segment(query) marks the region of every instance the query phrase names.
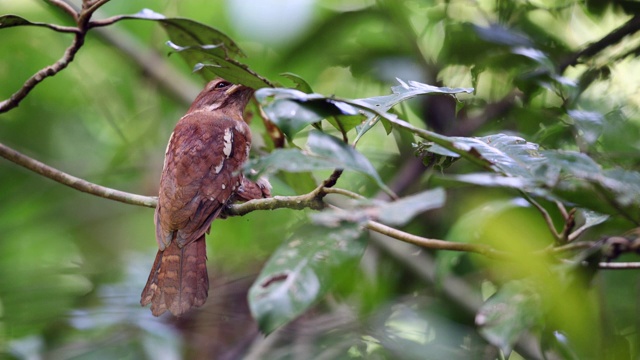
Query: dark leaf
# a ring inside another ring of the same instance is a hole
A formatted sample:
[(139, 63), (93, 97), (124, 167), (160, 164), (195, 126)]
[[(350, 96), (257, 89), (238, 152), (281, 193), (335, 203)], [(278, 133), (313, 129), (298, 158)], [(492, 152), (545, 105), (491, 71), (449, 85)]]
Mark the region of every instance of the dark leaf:
[[(293, 89), (278, 88), (276, 89), (261, 89), (256, 92), (256, 98), (261, 104), (269, 119), (273, 122), (290, 138), (310, 124), (316, 123), (323, 119), (331, 116), (344, 115), (349, 116), (358, 115), (356, 122), (360, 124), (361, 120), (360, 112), (352, 106), (345, 103), (330, 99), (318, 94), (307, 94), (301, 91)], [(349, 122), (343, 122), (347, 127)]]
[(0, 29), (4, 28), (8, 28), (10, 27), (28, 25), (33, 26), (48, 27), (48, 24), (39, 22), (32, 22), (21, 17), (16, 15), (4, 15), (0, 17)]
[[(291, 126), (285, 126), (293, 130), (303, 128), (309, 124), (331, 116), (353, 116), (354, 118), (343, 121), (339, 117), (340, 126), (333, 120), (332, 125), (341, 131), (348, 131), (355, 126), (357, 131), (356, 141), (377, 123), (380, 114), (391, 115), (386, 112), (399, 103), (419, 95), (432, 94), (446, 94), (471, 93), (474, 89), (438, 87), (413, 81), (405, 82), (399, 79), (400, 85), (392, 88), (393, 94), (384, 96), (351, 100), (344, 100), (327, 97), (317, 94), (305, 94), (304, 92), (292, 89), (261, 89), (256, 94), (256, 98), (266, 107), (275, 107), (278, 102), (296, 102), (302, 109), (295, 108), (289, 103), (281, 109), (276, 107), (277, 111), (273, 111), (271, 120), (278, 123), (280, 117), (285, 124), (296, 124)], [(362, 112), (366, 117), (361, 116)]]
[(210, 80), (218, 76), (222, 77), (229, 81), (242, 84), (256, 89), (273, 86), (269, 81), (251, 70), (245, 65), (234, 59), (236, 57), (243, 57), (244, 54), (231, 38), (220, 31), (204, 24), (186, 18), (167, 18), (149, 9), (145, 9), (134, 15), (121, 15), (116, 21), (131, 19), (138, 20), (150, 20), (159, 22), (163, 27), (171, 40), (169, 44), (194, 70), (199, 71), (206, 80)]
[(365, 235), (357, 224), (346, 223), (334, 228), (329, 228), (309, 225), (299, 229), (286, 241), (278, 249), (263, 268), (257, 279), (249, 291), (249, 302), (252, 314), (257, 321), (261, 330), (268, 334), (278, 327), (294, 319), (323, 297), (350, 267), (355, 266), (362, 255), (366, 246)]

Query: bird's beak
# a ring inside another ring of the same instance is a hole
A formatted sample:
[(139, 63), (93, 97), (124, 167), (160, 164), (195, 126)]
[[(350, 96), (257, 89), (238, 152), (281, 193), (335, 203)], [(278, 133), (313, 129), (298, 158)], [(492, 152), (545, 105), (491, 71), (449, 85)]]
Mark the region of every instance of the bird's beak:
[(240, 84), (235, 84), (230, 87), (230, 88), (225, 91), (225, 95), (229, 96), (230, 95), (236, 92), (241, 88), (244, 87)]

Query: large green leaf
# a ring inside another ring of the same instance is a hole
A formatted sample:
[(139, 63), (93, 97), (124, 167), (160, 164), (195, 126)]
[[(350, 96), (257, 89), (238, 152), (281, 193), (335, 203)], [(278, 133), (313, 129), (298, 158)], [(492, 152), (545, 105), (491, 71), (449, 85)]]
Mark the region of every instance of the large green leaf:
[(600, 165), (587, 155), (580, 152), (555, 150), (539, 150), (539, 146), (516, 136), (498, 134), (477, 138), (453, 137), (446, 138), (457, 151), (452, 151), (452, 147), (431, 143), (419, 143), (419, 153), (423, 154), (424, 150), (448, 157), (461, 157), (459, 149), (475, 155), (488, 162), (494, 173), (477, 173), (460, 175), (444, 178), (450, 180), (483, 186), (515, 188), (556, 200), (560, 199), (601, 213), (614, 214), (621, 214), (630, 219), (638, 220), (640, 203), (640, 172), (619, 169), (603, 170)]
[(531, 281), (523, 280), (515, 280), (505, 284), (481, 307), (476, 316), (476, 324), (480, 327), (479, 331), (490, 343), (498, 347), (508, 356), (513, 348), (515, 343), (523, 332), (542, 322), (543, 309), (541, 296), (531, 289), (536, 286)]
[[(278, 124), (283, 124), (285, 128), (294, 134), (308, 125), (330, 116), (349, 116), (348, 119), (331, 121), (332, 125), (341, 131), (348, 131), (355, 127), (358, 133), (356, 141), (377, 123), (380, 113), (385, 113), (399, 103), (419, 95), (434, 94), (445, 94), (454, 95), (460, 93), (471, 93), (474, 89), (466, 88), (457, 88), (437, 87), (414, 81), (405, 82), (399, 79), (400, 85), (392, 87), (393, 94), (389, 95), (351, 100), (347, 99), (339, 99), (318, 94), (308, 94), (294, 89), (260, 89), (256, 94), (257, 99), (267, 108), (271, 110), (270, 116), (271, 120)], [(277, 102), (283, 102), (287, 104), (279, 108)]]
[[(274, 123), (290, 138), (309, 125), (317, 122), (330, 116), (345, 115), (361, 118), (362, 117), (357, 109), (347, 104), (327, 98), (319, 94), (310, 94), (294, 89), (276, 88), (278, 89), (261, 89), (256, 92), (256, 98), (261, 104), (269, 119)], [(363, 120), (355, 120), (359, 123)]]
[[(517, 176), (525, 178), (530, 177), (530, 169), (532, 165), (537, 164), (545, 159), (539, 154), (539, 146), (534, 143), (528, 142), (519, 137), (502, 134), (497, 134), (479, 138), (467, 137), (449, 137), (448, 139), (459, 149), (477, 152), (480, 156), (491, 164), (493, 169), (498, 173), (508, 176)], [(448, 149), (436, 144), (428, 144), (427, 149), (431, 152), (441, 155), (451, 157), (459, 157), (460, 155)]]
[(279, 247), (266, 264), (255, 282), (249, 290), (249, 303), (252, 314), (263, 332), (269, 333), (278, 327), (294, 319), (323, 297), (340, 278), (340, 274), (350, 267), (355, 266), (366, 248), (365, 233), (357, 224), (344, 223), (335, 228), (308, 225), (299, 229)]
[(347, 209), (334, 210), (330, 209), (317, 213), (311, 215), (312, 220), (317, 224), (321, 224), (327, 226), (331, 226), (346, 221), (360, 223), (367, 220), (376, 220), (389, 225), (396, 226), (403, 226), (416, 216), (425, 211), (442, 207), (445, 201), (445, 191), (441, 188), (437, 188), (401, 198), (393, 202), (371, 201), (368, 200), (355, 202), (354, 206)]
[(269, 174), (280, 170), (291, 172), (303, 172), (317, 170), (343, 169), (356, 171), (367, 175), (376, 181), (381, 188), (388, 190), (376, 170), (366, 157), (353, 148), (336, 138), (318, 131), (312, 131), (309, 135), (307, 146), (308, 150), (290, 149), (277, 149), (268, 155), (251, 161), (246, 165), (246, 169), (252, 169), (261, 174)]
[(148, 9), (144, 9), (136, 14), (119, 16), (114, 21), (127, 20), (148, 20), (160, 22), (171, 40), (169, 44), (194, 70), (200, 71), (204, 78), (209, 80), (217, 76), (222, 77), (231, 82), (238, 83), (254, 88), (258, 88), (274, 86), (267, 79), (250, 70), (247, 66), (235, 60), (234, 57), (244, 57), (243, 53), (234, 41), (225, 34), (218, 30), (207, 25), (186, 18), (167, 18), (163, 15)]
[[(354, 102), (365, 105), (379, 112), (385, 113), (393, 107), (401, 102), (419, 95), (436, 94), (444, 94), (453, 95), (461, 93), (471, 93), (475, 90), (471, 88), (459, 88), (437, 87), (411, 80), (407, 82), (397, 79), (400, 85), (392, 87), (392, 94), (383, 96), (359, 99)], [(357, 128), (357, 136), (356, 141), (360, 138), (378, 122), (379, 115), (375, 113), (368, 113), (367, 118), (362, 125)]]

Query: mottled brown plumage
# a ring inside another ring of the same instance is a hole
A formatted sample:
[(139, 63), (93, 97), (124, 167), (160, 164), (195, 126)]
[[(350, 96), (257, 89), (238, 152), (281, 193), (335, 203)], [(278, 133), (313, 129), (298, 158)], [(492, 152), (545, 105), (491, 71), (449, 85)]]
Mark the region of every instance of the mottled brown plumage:
[(218, 216), (228, 202), (235, 198), (246, 200), (270, 195), (267, 187), (250, 182), (243, 177), (241, 167), (247, 159), (251, 144), (250, 130), (243, 118), (243, 111), (254, 90), (241, 85), (233, 85), (223, 79), (217, 79), (210, 82), (194, 101), (187, 113), (177, 124), (168, 143), (160, 184), (158, 203), (155, 214), (156, 236), (159, 249), (147, 283), (141, 295), (142, 306), (150, 303), (153, 315), (158, 316), (168, 310), (175, 315), (180, 315), (195, 306), (202, 306), (207, 298), (209, 282), (207, 273), (205, 235), (209, 230), (211, 222)]

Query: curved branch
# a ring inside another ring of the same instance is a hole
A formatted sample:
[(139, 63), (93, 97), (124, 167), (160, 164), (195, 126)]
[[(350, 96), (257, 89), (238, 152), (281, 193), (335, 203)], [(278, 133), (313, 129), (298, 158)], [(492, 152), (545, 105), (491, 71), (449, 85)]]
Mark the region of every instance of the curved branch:
[[(84, 2), (82, 11), (74, 16), (78, 26), (77, 28), (65, 27), (49, 24), (41, 24), (38, 26), (45, 26), (58, 31), (75, 33), (74, 39), (70, 46), (66, 49), (63, 56), (53, 64), (46, 67), (38, 71), (27, 80), (20, 89), (10, 96), (10, 98), (0, 102), (0, 113), (6, 112), (18, 106), (21, 101), (41, 82), (48, 77), (53, 76), (68, 66), (73, 60), (76, 54), (83, 45), (86, 34), (89, 29), (88, 25), (93, 12), (110, 0), (97, 0), (93, 2)], [(61, 8), (68, 13), (73, 13), (73, 8), (69, 5), (60, 1), (52, 0), (52, 4)]]
[(51, 4), (58, 7), (64, 11), (68, 14), (73, 18), (73, 20), (77, 22), (78, 16), (77, 12), (70, 5), (63, 1), (59, 0), (48, 0)]
[(69, 63), (74, 60), (75, 55), (84, 43), (85, 34), (82, 32), (77, 32), (71, 45), (66, 50), (62, 58), (57, 61), (53, 64), (42, 69), (37, 72), (28, 79), (18, 91), (11, 95), (9, 99), (4, 100), (0, 102), (0, 113), (6, 112), (18, 106), (21, 101), (41, 82), (46, 78), (54, 75), (68, 66)]
[(563, 73), (566, 68), (570, 66), (576, 65), (581, 57), (591, 57), (608, 47), (620, 41), (625, 37), (634, 33), (640, 31), (640, 15), (635, 15), (630, 20), (598, 41), (588, 45), (581, 50), (572, 54), (558, 66), (558, 73)]
[(485, 245), (454, 242), (442, 240), (425, 238), (398, 230), (374, 221), (368, 220), (365, 226), (368, 229), (393, 238), (399, 240), (426, 248), (430, 249), (469, 252), (481, 254), (493, 258), (506, 259), (509, 257), (504, 253)]
[[(157, 198), (129, 193), (98, 185), (68, 174), (49, 166), (19, 152), (5, 145), (0, 142), (0, 156), (41, 175), (80, 191), (105, 198), (129, 204), (153, 208), (157, 206)], [(299, 210), (308, 208), (319, 210), (325, 207), (323, 197), (328, 193), (351, 194), (347, 191), (327, 190), (323, 184), (308, 194), (296, 196), (275, 196), (271, 198), (258, 199), (239, 204), (232, 204), (227, 207), (225, 215), (240, 216), (258, 210), (273, 210), (283, 208)], [(374, 221), (366, 221), (365, 228), (392, 237), (398, 240), (431, 249), (472, 252), (495, 258), (507, 258), (505, 254), (485, 245), (452, 242), (441, 240), (425, 238), (398, 230)]]
[(149, 207), (154, 208), (157, 203), (157, 198), (148, 196), (144, 196), (125, 192), (101, 186), (73, 176), (56, 169), (38, 161), (0, 143), (0, 155), (8, 160), (46, 177), (80, 191), (95, 195), (101, 197), (129, 204)]

